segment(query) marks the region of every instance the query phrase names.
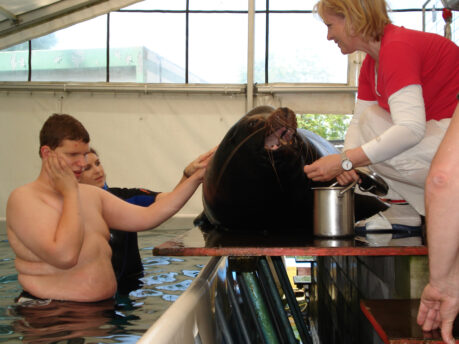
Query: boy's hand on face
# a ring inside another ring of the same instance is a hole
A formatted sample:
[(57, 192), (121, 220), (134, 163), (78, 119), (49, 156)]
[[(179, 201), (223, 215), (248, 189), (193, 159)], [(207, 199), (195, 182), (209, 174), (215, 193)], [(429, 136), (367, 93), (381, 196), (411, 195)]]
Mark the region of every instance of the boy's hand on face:
[(61, 156), (54, 152), (50, 152), (48, 156), (45, 160), (45, 170), (55, 187), (57, 191), (61, 193), (64, 197), (67, 193), (76, 191), (78, 187), (78, 182), (71, 168), (70, 167)]

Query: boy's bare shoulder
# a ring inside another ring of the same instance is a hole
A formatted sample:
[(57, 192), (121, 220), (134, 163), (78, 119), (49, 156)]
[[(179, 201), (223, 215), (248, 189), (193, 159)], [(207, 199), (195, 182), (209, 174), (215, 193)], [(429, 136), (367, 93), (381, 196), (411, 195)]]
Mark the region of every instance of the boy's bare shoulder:
[(18, 187), (11, 192), (8, 198), (8, 202), (15, 201), (16, 199), (20, 199), (24, 197), (30, 197), (33, 192), (34, 188), (34, 182), (32, 182)]
[(34, 212), (30, 210), (40, 203), (40, 198), (38, 194), (36, 185), (32, 182), (18, 187), (11, 192), (8, 198), (6, 208), (6, 218), (9, 229), (13, 229), (17, 225), (26, 218), (30, 216), (24, 217), (24, 213), (29, 215)]

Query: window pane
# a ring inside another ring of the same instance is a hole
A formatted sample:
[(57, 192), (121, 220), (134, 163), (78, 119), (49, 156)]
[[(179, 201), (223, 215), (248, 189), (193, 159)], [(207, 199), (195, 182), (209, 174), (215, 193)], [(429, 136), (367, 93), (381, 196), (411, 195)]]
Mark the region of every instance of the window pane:
[(266, 10), (266, 0), (255, 0), (255, 10), (258, 11), (262, 11)]
[[(429, 32), (436, 33), (443, 36), (444, 34), (444, 30), (446, 22), (445, 21), (442, 16), (442, 9), (438, 10), (438, 8), (436, 11), (428, 12), (425, 13), (425, 31)], [(418, 16), (418, 18), (417, 22), (419, 23), (418, 28), (419, 26), (419, 30), (422, 30), (422, 16), (421, 12)], [(453, 15), (454, 17), (454, 14), (459, 13), (459, 12), (454, 12)]]
[(269, 45), (269, 82), (343, 83), (347, 83), (347, 56), (342, 55), (336, 44), (327, 40), (326, 26), (314, 14), (293, 14), (270, 14)]
[(255, 16), (255, 34), (254, 69), (254, 81), (258, 83), (265, 83), (265, 64), (266, 42), (266, 13), (257, 13)]
[[(388, 14), (394, 25), (403, 26), (406, 28), (411, 29), (422, 31), (422, 12), (392, 12)], [(429, 14), (428, 12), (426, 18)]]
[(20, 44), (4, 49), (0, 51), (0, 81), (27, 81), (28, 77), (28, 41)]
[(269, 9), (272, 10), (312, 10), (313, 6), (319, 1), (317, 0), (270, 0), (269, 3)]
[(166, 0), (145, 0), (140, 2), (124, 8), (122, 9), (137, 10), (186, 10), (186, 0), (172, 0), (174, 1)]
[[(190, 16), (189, 60), (189, 69), (191, 73), (205, 83), (245, 83), (247, 70), (247, 14), (192, 14)], [(190, 76), (190, 82), (196, 82), (194, 77)]]
[[(404, 1), (396, 0), (385, 0), (388, 4), (390, 9), (421, 9), (426, 0), (402, 0)], [(427, 7), (429, 8), (433, 6), (435, 2), (440, 2), (440, 0), (435, 0), (437, 1), (431, 1), (429, 2)]]
[(213, 0), (189, 0), (190, 10), (225, 10), (244, 11), (248, 11), (248, 0), (221, 0), (217, 1)]
[(185, 83), (185, 37), (186, 33), (185, 26), (185, 13), (128, 13), (116, 12), (111, 14), (110, 19), (111, 24), (110, 31), (110, 81), (127, 82), (172, 83)]
[(106, 80), (106, 16), (102, 16), (91, 20), (83, 22), (32, 41), (32, 81), (68, 81), (91, 82), (98, 82)]

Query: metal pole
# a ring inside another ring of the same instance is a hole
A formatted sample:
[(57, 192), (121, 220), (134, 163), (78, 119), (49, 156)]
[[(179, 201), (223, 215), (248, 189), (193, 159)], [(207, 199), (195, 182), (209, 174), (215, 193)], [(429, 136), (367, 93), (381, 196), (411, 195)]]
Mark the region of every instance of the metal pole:
[(231, 333), (230, 332), (229, 327), (225, 319), (225, 316), (222, 307), (219, 294), (217, 295), (215, 299), (215, 313), (216, 321), (220, 328), (221, 332), (222, 335), (226, 344), (233, 344), (234, 342), (232, 339)]
[(425, 13), (426, 9), (425, 9), (427, 5), (431, 0), (428, 0), (423, 4), (422, 9), (422, 31), (426, 32), (425, 31)]
[(253, 101), (254, 75), (254, 36), (255, 6), (255, 0), (248, 0), (248, 49), (247, 72), (247, 89), (246, 112), (250, 111), (253, 107)]
[(266, 305), (256, 279), (254, 272), (242, 272), (241, 275), (243, 280), (246, 284), (249, 297), (255, 308), (258, 321), (259, 321), (264, 339), (267, 343), (271, 343), (275, 344), (279, 343), (279, 342)]
[(301, 339), (303, 343), (312, 344), (312, 339), (310, 333), (309, 327), (304, 320), (296, 299), (295, 297), (283, 263), (280, 256), (275, 256), (271, 257), (275, 269), (283, 290), (284, 290), (291, 312), (297, 326), (298, 331)]
[(235, 319), (239, 328), (241, 332), (241, 335), (245, 343), (250, 344), (251, 342), (247, 327), (245, 323), (244, 324), (244, 319), (242, 315), (242, 312), (239, 306), (234, 290), (233, 291), (234, 285), (234, 280), (232, 276), (232, 271), (227, 270), (227, 278), (228, 282), (227, 289), (229, 298), (229, 302), (234, 312)]
[(296, 344), (297, 342), (283, 305), (282, 301), (278, 292), (275, 282), (268, 264), (266, 258), (262, 257), (259, 261), (261, 275), (265, 277), (266, 281), (265, 286), (269, 293), (273, 302), (284, 333), (285, 333), (287, 342), (289, 343)]

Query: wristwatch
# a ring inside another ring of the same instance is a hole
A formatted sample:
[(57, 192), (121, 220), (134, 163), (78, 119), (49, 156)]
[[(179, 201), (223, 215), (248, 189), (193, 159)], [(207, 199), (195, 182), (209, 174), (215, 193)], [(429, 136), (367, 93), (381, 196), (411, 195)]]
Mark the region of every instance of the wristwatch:
[(341, 157), (342, 159), (341, 164), (342, 168), (346, 171), (348, 171), (352, 170), (353, 166), (352, 162), (349, 159), (346, 155), (344, 151), (342, 152), (341, 153)]

